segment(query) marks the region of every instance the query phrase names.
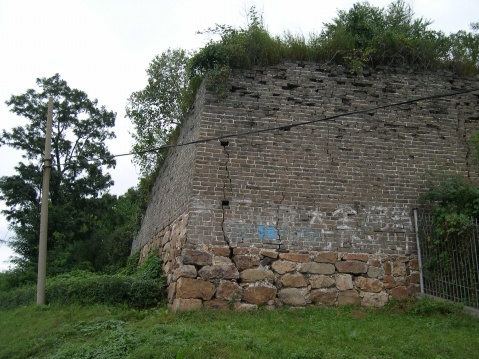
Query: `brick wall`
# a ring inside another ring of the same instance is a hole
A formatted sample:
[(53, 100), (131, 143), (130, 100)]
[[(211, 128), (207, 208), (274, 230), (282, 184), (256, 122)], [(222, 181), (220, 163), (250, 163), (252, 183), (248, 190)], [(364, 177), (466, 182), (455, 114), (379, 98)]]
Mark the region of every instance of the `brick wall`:
[[(254, 304), (244, 293), (262, 283), (275, 292), (267, 301), (277, 306), (286, 273), (278, 273), (272, 266), (284, 253), (309, 255), (308, 261), (314, 262), (318, 253), (334, 253), (338, 263), (348, 260), (348, 255), (363, 255), (362, 260), (368, 267), (364, 273), (343, 272), (341, 264), (331, 263), (334, 270), (319, 274), (296, 265), (289, 274), (304, 276), (303, 287), (296, 287), (307, 304), (313, 302), (311, 276), (324, 275), (337, 282), (338, 275), (349, 274), (353, 284), (359, 277), (380, 282), (383, 299), (396, 293), (414, 292), (417, 283), (408, 279), (417, 270), (410, 266), (416, 252), (412, 214), (431, 174), (457, 173), (475, 178), (477, 174), (472, 170), (467, 136), (479, 129), (478, 92), (381, 109), (276, 131), (269, 131), (179, 148), (172, 152), (155, 185), (156, 191), (133, 249), (150, 248), (154, 240), (158, 243), (169, 272), (170, 300), (181, 308), (213, 300), (225, 301), (214, 294), (209, 299), (195, 298), (176, 288), (182, 276), (173, 272), (192, 264), (188, 278), (210, 283), (217, 292), (223, 280), (236, 283), (243, 291), (237, 300)], [(422, 97), (478, 86), (479, 80), (453, 78), (450, 74), (419, 72), (398, 68), (385, 68), (353, 76), (340, 67), (311, 64), (286, 63), (276, 67), (233, 72), (227, 99), (218, 100), (212, 92), (200, 92), (194, 113), (185, 124), (179, 142), (295, 124)], [(172, 238), (165, 239), (163, 231), (186, 212), (188, 220), (182, 220), (183, 236), (176, 246), (167, 245)], [(397, 262), (398, 257), (407, 269), (392, 284), (382, 263)], [(185, 264), (184, 250), (197, 250), (212, 256), (212, 262)], [(243, 280), (241, 272), (246, 270), (272, 271), (272, 275), (252, 281)], [(199, 272), (203, 266), (219, 266), (214, 275)], [(362, 299), (367, 292), (359, 284), (351, 289)], [(245, 267), (239, 264), (241, 255), (256, 258)], [(278, 256), (268, 261), (259, 251), (270, 251)], [(366, 273), (378, 263), (381, 268), (374, 277)], [(214, 253), (215, 248), (224, 248), (225, 253)], [(335, 293), (332, 304), (340, 303)]]

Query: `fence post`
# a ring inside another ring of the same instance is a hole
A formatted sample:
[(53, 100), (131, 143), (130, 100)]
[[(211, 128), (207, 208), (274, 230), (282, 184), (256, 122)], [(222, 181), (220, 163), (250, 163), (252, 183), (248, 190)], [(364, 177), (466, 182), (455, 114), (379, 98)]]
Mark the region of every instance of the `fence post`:
[(413, 209), (414, 215), (415, 227), (418, 257), (418, 261), (420, 276), (420, 288), (421, 294), (424, 294), (424, 283), (423, 276), (422, 259), (420, 241), (419, 237), (418, 218), (418, 210), (419, 209), (415, 208)]

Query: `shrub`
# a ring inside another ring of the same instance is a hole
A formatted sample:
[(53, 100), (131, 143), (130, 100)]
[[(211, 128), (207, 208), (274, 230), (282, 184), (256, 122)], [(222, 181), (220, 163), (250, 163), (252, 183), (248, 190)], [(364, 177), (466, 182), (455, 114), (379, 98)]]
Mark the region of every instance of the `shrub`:
[[(138, 253), (130, 258), (127, 266), (118, 275), (100, 275), (86, 271), (73, 271), (52, 278), (48, 278), (46, 286), (46, 298), (48, 303), (73, 304), (124, 304), (136, 308), (144, 308), (156, 306), (159, 302), (165, 298), (164, 282), (161, 263), (160, 259), (152, 252), (141, 266), (137, 265), (139, 257)], [(0, 292), (0, 308), (10, 308), (34, 303), (36, 296), (36, 285), (27, 285), (20, 287)]]

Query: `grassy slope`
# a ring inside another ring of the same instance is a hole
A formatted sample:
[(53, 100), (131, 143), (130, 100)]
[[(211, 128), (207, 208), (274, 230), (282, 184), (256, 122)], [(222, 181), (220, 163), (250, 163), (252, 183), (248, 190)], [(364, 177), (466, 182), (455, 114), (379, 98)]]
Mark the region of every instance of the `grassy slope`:
[(0, 358), (236, 358), (473, 358), (479, 356), (479, 321), (466, 316), (454, 314), (445, 315), (441, 314), (417, 315), (401, 313), (399, 309), (321, 308), (270, 311), (260, 310), (251, 312), (207, 311), (172, 313), (164, 309), (141, 311), (117, 307), (97, 306), (65, 306), (31, 307), (0, 311)]

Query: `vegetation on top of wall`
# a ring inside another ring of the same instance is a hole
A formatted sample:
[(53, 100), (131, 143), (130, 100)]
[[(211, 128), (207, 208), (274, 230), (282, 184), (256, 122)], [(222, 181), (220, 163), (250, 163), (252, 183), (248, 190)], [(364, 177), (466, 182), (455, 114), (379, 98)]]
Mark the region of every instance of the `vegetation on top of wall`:
[(354, 4), (351, 9), (338, 11), (337, 17), (325, 24), (321, 32), (307, 37), (286, 32), (281, 37), (271, 35), (254, 7), (249, 10), (247, 27), (236, 28), (228, 25), (218, 25), (203, 32), (220, 38), (211, 41), (194, 54), (180, 49), (168, 50), (153, 60), (148, 70), (148, 84), (143, 90), (133, 93), (128, 102), (126, 113), (135, 126), (134, 141), (135, 162), (139, 165), (142, 174), (146, 176), (154, 172), (160, 167), (163, 155), (152, 149), (171, 142), (172, 130), (182, 122), (193, 105), (196, 92), (202, 79), (206, 78), (206, 86), (215, 91), (220, 98), (227, 95), (226, 82), (233, 69), (247, 69), (256, 66), (269, 66), (285, 61), (308, 61), (343, 65), (353, 74), (359, 74), (365, 67), (390, 66), (408, 66), (420, 69), (448, 69), (460, 75), (479, 75), (479, 23), (471, 24), (472, 32), (461, 31), (447, 36), (443, 32), (431, 30), (429, 26), (432, 22), (421, 17), (416, 17), (412, 8), (403, 0), (396, 0), (385, 8), (379, 8), (366, 2)]

